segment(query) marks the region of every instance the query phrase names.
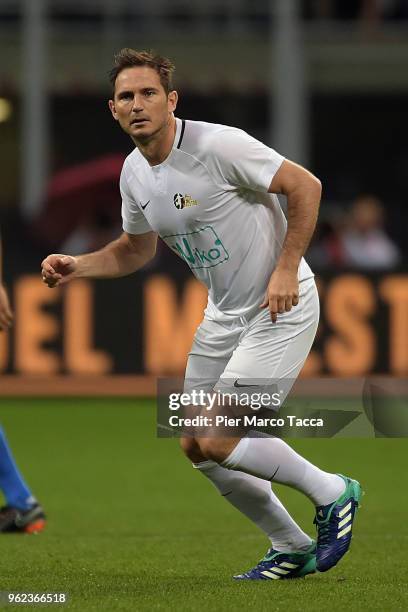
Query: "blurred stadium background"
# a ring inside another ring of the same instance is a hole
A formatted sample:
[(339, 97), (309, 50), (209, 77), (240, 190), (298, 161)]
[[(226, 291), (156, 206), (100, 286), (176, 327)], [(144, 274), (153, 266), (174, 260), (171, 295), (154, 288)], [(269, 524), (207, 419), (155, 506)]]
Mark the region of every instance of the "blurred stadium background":
[(112, 120), (106, 104), (110, 94), (107, 77), (114, 52), (124, 46), (155, 49), (174, 59), (177, 67), (176, 85), (181, 94), (178, 116), (239, 126), (289, 157), (306, 165), (322, 180), (324, 191), (320, 223), (307, 257), (318, 277), (322, 303), (322, 323), (318, 339), (303, 375), (363, 376), (372, 372), (405, 376), (408, 369), (408, 310), (406, 177), (408, 172), (406, 113), (408, 97), (408, 7), (404, 0), (366, 0), (347, 2), (332, 0), (261, 0), (151, 1), (147, 3), (134, 0), (0, 0), (0, 146), (1, 174), (0, 209), (4, 251), (4, 275), (13, 297), (16, 319), (13, 331), (0, 339), (0, 369), (4, 374), (33, 375), (80, 374), (133, 374), (157, 376), (182, 373), (193, 331), (201, 316), (206, 294), (183, 263), (162, 246), (154, 263), (140, 274), (118, 281), (78, 282), (63, 292), (51, 292), (41, 285), (38, 272), (41, 259), (50, 252), (80, 253), (101, 246), (120, 231), (120, 198), (117, 184), (122, 161), (133, 145)]
[[(264, 552), (265, 538), (197, 476), (181, 456), (175, 440), (156, 439), (154, 401), (155, 377), (182, 374), (194, 330), (201, 317), (206, 295), (185, 264), (162, 246), (154, 263), (133, 277), (112, 281), (77, 281), (62, 291), (50, 291), (40, 282), (40, 261), (51, 252), (79, 253), (100, 247), (120, 232), (119, 172), (132, 144), (112, 120), (106, 103), (110, 94), (107, 77), (114, 53), (122, 47), (153, 48), (176, 61), (176, 86), (181, 95), (178, 116), (238, 126), (309, 168), (322, 180), (324, 191), (319, 226), (307, 256), (317, 276), (322, 304), (321, 327), (303, 376), (365, 377), (375, 374), (406, 378), (408, 371), (408, 336), (407, 209), (408, 3), (404, 0), (95, 0), (0, 0), (0, 224), (3, 240), (4, 274), (16, 314), (13, 330), (0, 336), (0, 416), (21, 468), (49, 517), (48, 528), (39, 538), (6, 538), (0, 590), (68, 591), (72, 610), (214, 610), (325, 609), (329, 600), (332, 610), (407, 610), (404, 546), (408, 494), (399, 475), (406, 462), (406, 439), (293, 440), (293, 446), (324, 469), (348, 473), (361, 480), (368, 493), (351, 554), (337, 570), (291, 584), (266, 585), (234, 585), (229, 576), (252, 566)], [(295, 518), (312, 534), (313, 509), (295, 491), (276, 488)], [(149, 399), (118, 399), (139, 394)]]

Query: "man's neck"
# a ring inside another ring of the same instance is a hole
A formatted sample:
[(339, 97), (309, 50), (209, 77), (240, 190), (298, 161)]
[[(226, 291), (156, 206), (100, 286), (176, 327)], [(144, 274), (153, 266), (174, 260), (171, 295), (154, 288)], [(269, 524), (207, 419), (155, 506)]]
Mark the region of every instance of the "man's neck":
[(177, 125), (174, 115), (172, 114), (164, 126), (146, 142), (141, 142), (134, 139), (135, 144), (151, 166), (154, 166), (162, 163), (169, 155), (173, 147)]

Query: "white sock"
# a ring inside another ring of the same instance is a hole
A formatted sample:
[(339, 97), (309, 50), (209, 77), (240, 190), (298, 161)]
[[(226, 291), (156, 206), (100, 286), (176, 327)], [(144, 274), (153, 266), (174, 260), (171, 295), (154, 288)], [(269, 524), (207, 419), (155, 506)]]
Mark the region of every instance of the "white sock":
[(311, 544), (311, 538), (301, 530), (272, 491), (270, 483), (254, 476), (237, 471), (231, 471), (219, 465), (215, 462), (209, 460), (193, 465), (198, 469), (216, 486), (222, 496), (258, 526), (270, 539), (275, 550), (283, 552), (288, 552), (307, 549)]
[(281, 439), (269, 437), (260, 437), (256, 438), (244, 437), (239, 442), (227, 458), (221, 465), (232, 470), (238, 470), (266, 480), (278, 482), (297, 489), (309, 497), (316, 506), (331, 504), (345, 491), (345, 481), (338, 475), (325, 472), (312, 464), (298, 454)]

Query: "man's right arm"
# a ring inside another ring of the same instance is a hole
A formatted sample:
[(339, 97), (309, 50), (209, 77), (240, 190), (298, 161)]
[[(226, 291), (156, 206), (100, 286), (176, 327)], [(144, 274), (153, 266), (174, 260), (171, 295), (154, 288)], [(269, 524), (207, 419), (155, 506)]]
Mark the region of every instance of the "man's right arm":
[(157, 234), (153, 232), (135, 235), (124, 232), (118, 239), (110, 243), (100, 250), (95, 252), (75, 257), (61, 254), (53, 254), (44, 259), (42, 263), (42, 279), (50, 287), (55, 287), (64, 284), (74, 278), (115, 278), (128, 275), (141, 268), (155, 256), (157, 242)]

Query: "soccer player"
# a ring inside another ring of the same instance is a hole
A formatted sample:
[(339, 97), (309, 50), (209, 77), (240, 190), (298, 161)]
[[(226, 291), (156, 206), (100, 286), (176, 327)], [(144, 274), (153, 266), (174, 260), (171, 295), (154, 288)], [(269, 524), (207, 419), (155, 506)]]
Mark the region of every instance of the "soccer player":
[[(4, 431), (0, 426), (0, 488), (6, 500), (6, 505), (0, 508), (0, 532), (14, 532), (37, 533), (43, 530), (45, 526), (45, 513), (29, 489), (17, 467), (8, 444)], [(0, 331), (10, 328), (13, 321), (13, 317), (7, 292), (2, 280), (1, 239), (0, 240)]]
[[(204, 318), (196, 333), (187, 364), (186, 384), (195, 379), (221, 392), (244, 386), (246, 381), (256, 379), (284, 381), (287, 392), (303, 365), (316, 334), (319, 306), (313, 275), (303, 256), (315, 227), (321, 193), (321, 183), (308, 171), (236, 128), (176, 118), (177, 93), (172, 86), (173, 65), (167, 58), (124, 48), (117, 56), (110, 76), (114, 94), (108, 104), (114, 118), (137, 146), (124, 162), (121, 179), (123, 234), (101, 250), (76, 257), (60, 254), (49, 255), (42, 263), (42, 279), (51, 288), (75, 278), (111, 278), (130, 274), (145, 265), (155, 254), (158, 235), (189, 265), (196, 277), (207, 285), (209, 294)], [(182, 438), (182, 448), (197, 470), (210, 479), (226, 500), (248, 517), (269, 537), (273, 545), (258, 565), (235, 579), (291, 579), (333, 567), (349, 548), (354, 518), (361, 492), (359, 483), (351, 478), (325, 472), (304, 459), (279, 438), (210, 435)], [(271, 490), (271, 481), (285, 484), (304, 493), (316, 507), (317, 543), (301, 530)], [(276, 197), (277, 192), (287, 195), (287, 222)]]

